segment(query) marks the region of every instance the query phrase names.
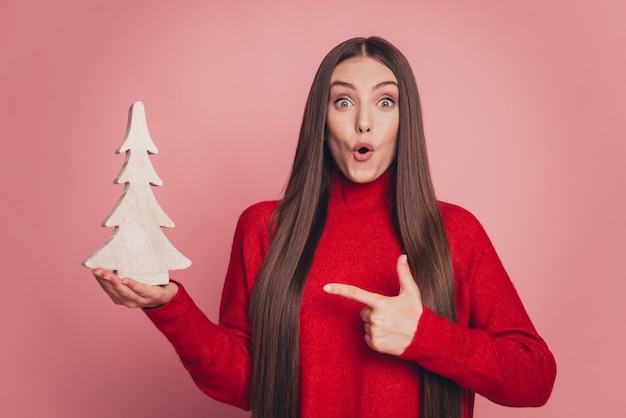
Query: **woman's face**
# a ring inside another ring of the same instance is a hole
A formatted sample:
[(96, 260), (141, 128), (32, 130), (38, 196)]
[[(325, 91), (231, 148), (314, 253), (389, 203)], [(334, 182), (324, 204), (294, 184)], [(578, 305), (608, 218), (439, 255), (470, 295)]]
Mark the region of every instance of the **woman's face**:
[(339, 170), (350, 180), (356, 183), (366, 183), (374, 181), (390, 167), (396, 156), (398, 128), (399, 124), (398, 91), (397, 80), (392, 71), (382, 63), (370, 57), (355, 57), (346, 60), (337, 65), (331, 76), (330, 91), (326, 124), (327, 128), (326, 139), (332, 156)]

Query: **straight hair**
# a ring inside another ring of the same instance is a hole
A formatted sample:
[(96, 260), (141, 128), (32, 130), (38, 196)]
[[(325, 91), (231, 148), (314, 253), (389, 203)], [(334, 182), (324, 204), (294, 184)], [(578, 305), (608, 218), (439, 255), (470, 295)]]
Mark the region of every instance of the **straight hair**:
[[(282, 199), (272, 217), (270, 246), (252, 293), (249, 311), (252, 333), (252, 374), (250, 401), (253, 418), (298, 418), (300, 414), (300, 395), (299, 372), (300, 365), (299, 322), (302, 294), (315, 251), (325, 225), (331, 174), (335, 166), (325, 143), (326, 120), (331, 76), (336, 66), (346, 59), (362, 56), (374, 58), (389, 68), (398, 80), (400, 118), (398, 132), (397, 156), (392, 168), (395, 180), (392, 217), (393, 225), (420, 290), (424, 306), (456, 323), (456, 313), (453, 270), (449, 248), (430, 174), (418, 90), (409, 62), (396, 47), (380, 37), (350, 39), (333, 48), (322, 61), (312, 84), (306, 105), (291, 173)], [(458, 383), (420, 367), (420, 418), (462, 418), (462, 390)]]

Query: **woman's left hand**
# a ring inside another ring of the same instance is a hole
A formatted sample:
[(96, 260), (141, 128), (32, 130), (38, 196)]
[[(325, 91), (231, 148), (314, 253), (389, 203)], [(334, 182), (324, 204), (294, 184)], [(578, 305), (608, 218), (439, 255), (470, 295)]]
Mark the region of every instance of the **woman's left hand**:
[(398, 259), (396, 268), (400, 284), (400, 293), (396, 296), (385, 296), (367, 291), (352, 285), (331, 283), (324, 286), (324, 290), (328, 293), (345, 297), (366, 304), (360, 314), (364, 322), (365, 340), (368, 346), (378, 352), (400, 356), (413, 341), (419, 320), (423, 311), (423, 306), (419, 289), (412, 276), (407, 261), (407, 257), (403, 254)]

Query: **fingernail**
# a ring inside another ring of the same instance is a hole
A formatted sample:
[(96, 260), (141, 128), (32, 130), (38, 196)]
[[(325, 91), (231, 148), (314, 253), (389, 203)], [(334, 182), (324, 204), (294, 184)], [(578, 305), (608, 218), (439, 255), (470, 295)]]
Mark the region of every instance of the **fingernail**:
[(407, 264), (407, 256), (406, 254), (402, 254), (401, 259), (402, 260), (400, 260), (402, 264)]
[(330, 293), (334, 290), (333, 289), (331, 285), (328, 284), (324, 286), (323, 289), (325, 292)]

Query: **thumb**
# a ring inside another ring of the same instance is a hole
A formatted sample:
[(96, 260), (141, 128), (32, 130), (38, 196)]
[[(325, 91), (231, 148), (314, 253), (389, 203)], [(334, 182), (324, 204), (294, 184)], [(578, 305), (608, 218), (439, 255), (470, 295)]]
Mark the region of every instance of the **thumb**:
[(396, 268), (399, 281), (400, 285), (400, 294), (404, 293), (415, 294), (419, 294), (419, 289), (413, 277), (408, 264), (407, 255), (403, 254), (398, 257)]

